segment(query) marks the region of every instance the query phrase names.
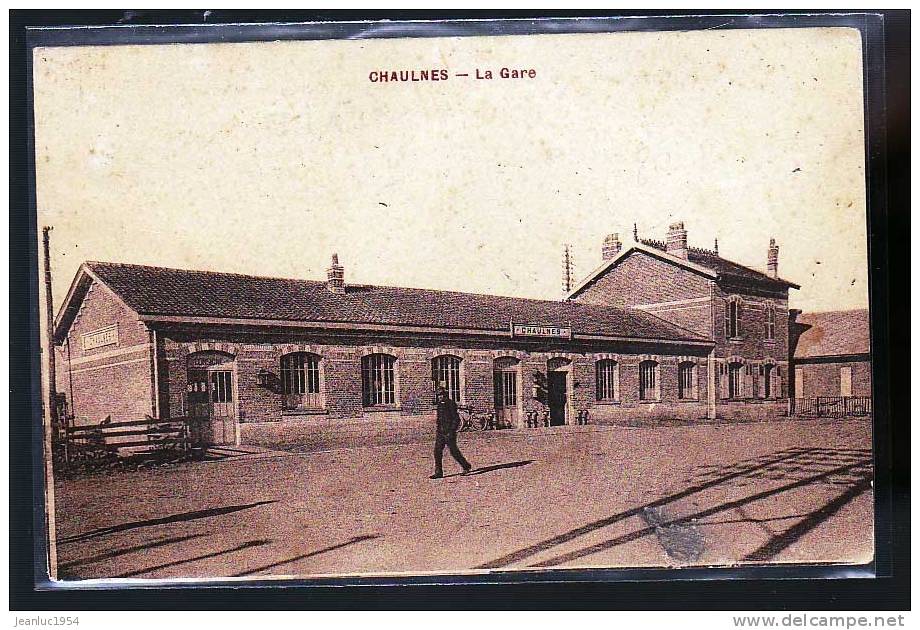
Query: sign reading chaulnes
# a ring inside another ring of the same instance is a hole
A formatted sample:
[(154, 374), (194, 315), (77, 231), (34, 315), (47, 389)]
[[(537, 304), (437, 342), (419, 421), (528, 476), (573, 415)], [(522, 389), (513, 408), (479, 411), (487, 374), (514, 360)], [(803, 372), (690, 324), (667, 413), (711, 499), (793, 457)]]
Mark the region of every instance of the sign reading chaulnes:
[(528, 324), (511, 322), (511, 333), (512, 337), (528, 337), (557, 338), (572, 339), (572, 330), (571, 326), (565, 325), (544, 325)]

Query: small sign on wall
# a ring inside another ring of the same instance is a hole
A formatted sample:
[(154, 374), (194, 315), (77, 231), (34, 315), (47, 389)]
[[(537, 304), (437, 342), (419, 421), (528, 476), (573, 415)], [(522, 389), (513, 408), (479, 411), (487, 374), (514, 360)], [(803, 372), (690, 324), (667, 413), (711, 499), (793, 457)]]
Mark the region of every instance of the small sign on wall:
[(117, 345), (118, 341), (118, 328), (116, 323), (111, 325), (92, 331), (82, 335), (83, 350), (86, 351), (101, 347), (112, 345)]
[(572, 330), (570, 326), (552, 326), (514, 323), (512, 321), (511, 328), (512, 337), (534, 337), (571, 339), (572, 335)]

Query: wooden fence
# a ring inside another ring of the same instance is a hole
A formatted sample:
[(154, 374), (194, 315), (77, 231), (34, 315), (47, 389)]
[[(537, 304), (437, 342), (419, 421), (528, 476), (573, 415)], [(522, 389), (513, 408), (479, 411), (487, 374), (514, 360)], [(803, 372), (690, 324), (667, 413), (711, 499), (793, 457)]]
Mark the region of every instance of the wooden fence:
[(177, 418), (158, 420), (148, 416), (143, 420), (133, 421), (111, 422), (108, 418), (98, 424), (64, 427), (62, 432), (65, 460), (79, 459), (83, 457), (95, 457), (118, 454), (119, 449), (126, 448), (142, 452), (188, 451), (194, 446), (190, 426), (190, 420), (186, 418)]
[(866, 416), (871, 415), (872, 409), (871, 397), (817, 397), (813, 398), (794, 398), (794, 414), (800, 416), (824, 417), (837, 418)]

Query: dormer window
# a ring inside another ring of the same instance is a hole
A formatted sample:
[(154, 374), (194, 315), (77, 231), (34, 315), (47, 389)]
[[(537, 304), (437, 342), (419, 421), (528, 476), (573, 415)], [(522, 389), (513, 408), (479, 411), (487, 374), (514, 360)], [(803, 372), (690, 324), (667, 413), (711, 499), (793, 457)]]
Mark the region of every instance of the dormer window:
[(731, 339), (740, 338), (741, 334), (740, 318), (741, 306), (741, 300), (736, 297), (731, 297), (726, 301), (725, 308), (725, 337)]

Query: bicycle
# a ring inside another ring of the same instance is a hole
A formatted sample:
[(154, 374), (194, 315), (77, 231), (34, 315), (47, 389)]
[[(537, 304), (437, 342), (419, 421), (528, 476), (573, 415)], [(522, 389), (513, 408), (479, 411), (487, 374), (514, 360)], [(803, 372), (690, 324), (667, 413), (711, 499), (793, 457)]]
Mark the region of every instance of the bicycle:
[(461, 421), (457, 431), (478, 431), (495, 429), (493, 413), (475, 413), (473, 406), (457, 406)]

